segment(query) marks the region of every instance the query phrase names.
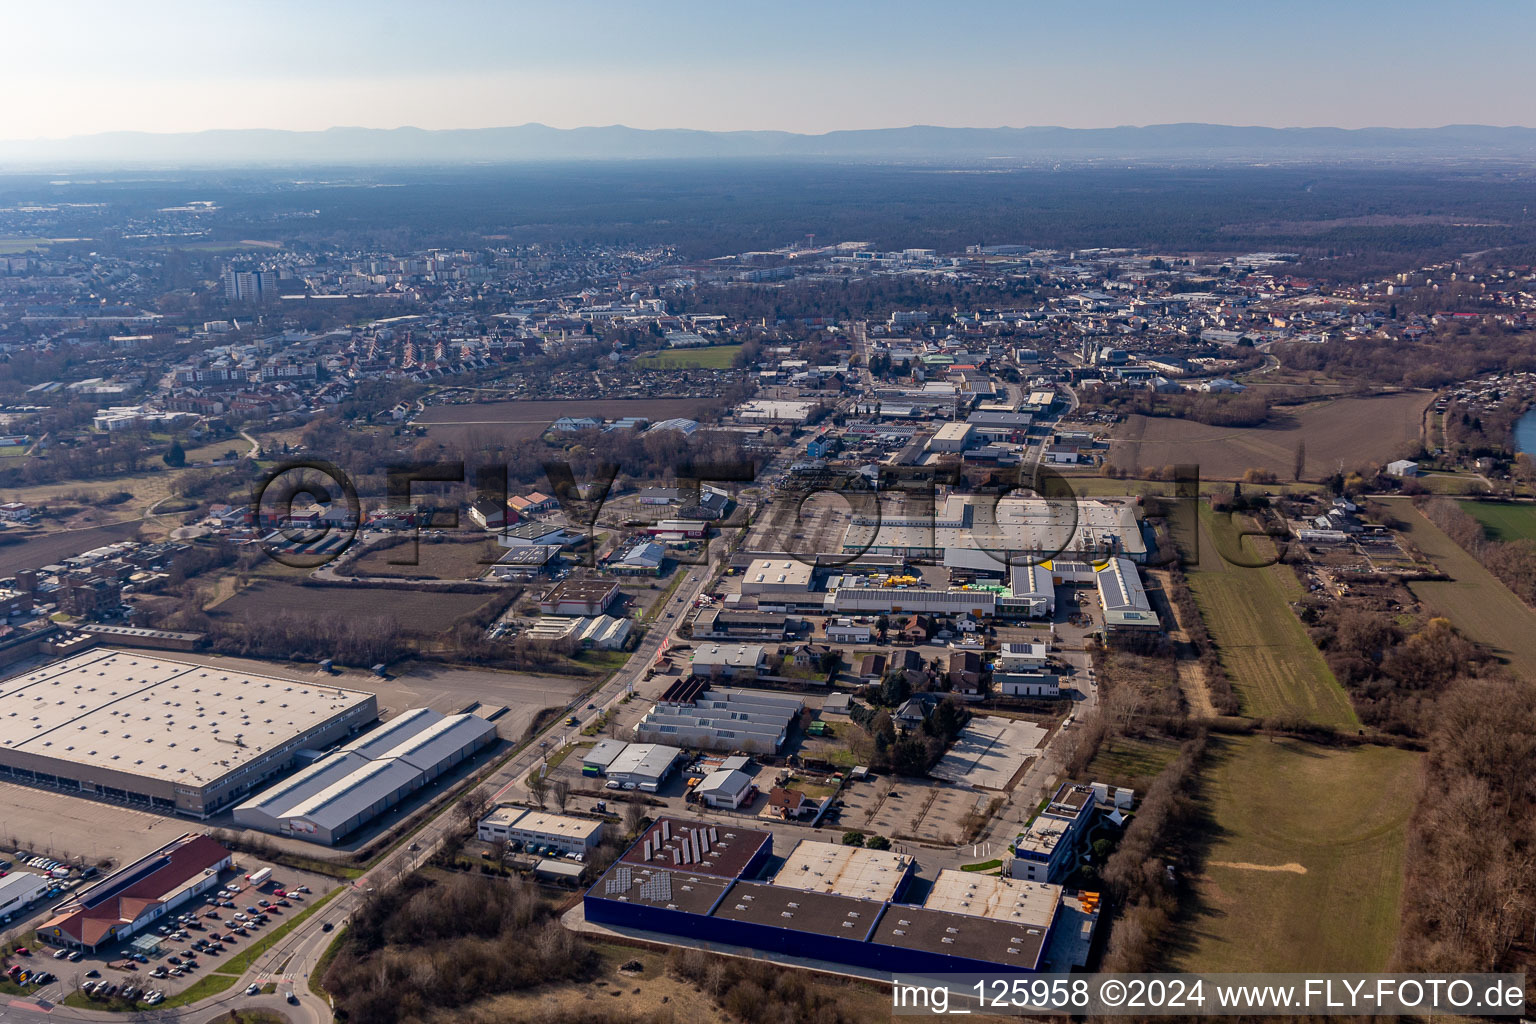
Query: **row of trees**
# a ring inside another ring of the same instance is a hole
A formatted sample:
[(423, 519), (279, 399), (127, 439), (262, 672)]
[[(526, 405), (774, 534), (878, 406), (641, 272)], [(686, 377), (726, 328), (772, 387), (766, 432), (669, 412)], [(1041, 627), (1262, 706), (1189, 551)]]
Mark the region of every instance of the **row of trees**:
[(1269, 419), (1271, 412), (1270, 400), (1256, 390), (1233, 394), (1190, 392), (1168, 395), (1141, 388), (1115, 390), (1096, 398), (1095, 404), (1120, 415), (1160, 416), (1186, 419), (1210, 425), (1233, 427), (1248, 427), (1261, 425)]

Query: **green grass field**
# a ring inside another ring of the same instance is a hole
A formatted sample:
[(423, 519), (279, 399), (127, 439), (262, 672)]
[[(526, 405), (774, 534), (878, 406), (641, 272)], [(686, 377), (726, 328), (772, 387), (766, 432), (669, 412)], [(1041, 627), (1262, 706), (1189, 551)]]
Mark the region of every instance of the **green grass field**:
[(1256, 569), (1231, 564), (1220, 552), (1254, 554), (1253, 538), (1238, 539), (1236, 526), (1226, 517), (1214, 515), (1203, 506), (1200, 515), (1200, 557), (1197, 567), (1188, 574), (1189, 585), (1240, 698), (1243, 714), (1254, 717), (1300, 716), (1317, 723), (1358, 730), (1360, 724), (1348, 698), (1288, 604), (1300, 596), (1300, 585), (1289, 567), (1278, 564)]
[(1178, 754), (1179, 745), (1177, 741), (1165, 738), (1142, 739), (1130, 737), (1116, 736), (1103, 743), (1089, 764), (1086, 775), (1089, 780), (1144, 789)]
[(52, 243), (50, 239), (38, 237), (30, 238), (0, 238), (0, 255), (13, 255), (25, 253), (35, 249), (46, 250)]
[(1194, 884), (1198, 904), (1172, 939), (1174, 969), (1192, 971), (1375, 971), (1385, 969), (1398, 932), (1407, 824), (1414, 805), (1417, 754), (1388, 747), (1325, 748), (1295, 741), (1250, 737), (1214, 739), (1203, 777), (1202, 801), (1215, 824), (1203, 871)]
[(1508, 541), (1523, 539), (1536, 540), (1536, 505), (1526, 503), (1461, 501), (1460, 507), (1479, 521), (1490, 536), (1497, 540)]
[(1408, 587), (1434, 614), (1446, 616), (1458, 630), (1476, 642), (1485, 645), (1522, 675), (1536, 676), (1536, 614), (1475, 559), (1414, 509), (1407, 499), (1385, 499), (1397, 519), (1407, 524), (1406, 537), (1450, 579), (1446, 581), (1415, 581)]
[(742, 346), (737, 344), (688, 349), (673, 349), (648, 354), (635, 360), (635, 365), (640, 368), (663, 369), (701, 368), (710, 369), (728, 369)]

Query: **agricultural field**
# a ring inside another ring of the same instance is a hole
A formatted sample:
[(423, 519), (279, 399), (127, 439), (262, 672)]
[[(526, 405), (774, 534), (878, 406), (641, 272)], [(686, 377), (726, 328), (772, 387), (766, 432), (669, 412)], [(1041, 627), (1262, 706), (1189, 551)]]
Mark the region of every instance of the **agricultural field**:
[(29, 532), (23, 536), (20, 531), (8, 530), (0, 533), (0, 576), (14, 574), (17, 570), (40, 567), (97, 547), (137, 537), (141, 524), (135, 520), (81, 529), (46, 532)]
[(633, 361), (636, 367), (646, 369), (681, 369), (694, 368), (723, 369), (730, 368), (742, 346), (737, 344), (687, 349), (670, 349), (648, 354)]
[(639, 415), (657, 421), (675, 417), (687, 417), (699, 405), (696, 399), (629, 399), (611, 400), (593, 399), (588, 400), (517, 401), (493, 403), (429, 406), (416, 420), (435, 439), (441, 441), (451, 438), (477, 447), (477, 440), (509, 442), (539, 437), (555, 419), (564, 416), (590, 416), (612, 419)]
[(1433, 612), (1450, 619), (1453, 625), (1470, 639), (1486, 646), (1522, 675), (1536, 677), (1536, 612), (1522, 602), (1490, 572), (1403, 499), (1385, 499), (1398, 520), (1406, 524), (1406, 538), (1451, 579), (1444, 581), (1416, 581), (1409, 584), (1411, 592)]
[(1536, 540), (1536, 504), (1509, 502), (1492, 502), (1462, 501), (1458, 503), (1462, 509), (1477, 518), (1491, 538), (1502, 541)]
[(1172, 939), (1174, 969), (1190, 971), (1377, 971), (1385, 969), (1397, 937), (1407, 829), (1416, 794), (1417, 754), (1389, 747), (1326, 748), (1295, 741), (1250, 736), (1214, 738), (1202, 776), (1202, 800), (1215, 836), (1193, 884), (1197, 905)]
[(1251, 538), (1238, 539), (1234, 524), (1202, 507), (1200, 519), (1199, 562), (1188, 574), (1189, 586), (1199, 606), (1224, 667), (1231, 676), (1245, 715), (1253, 717), (1298, 716), (1317, 723), (1358, 730), (1359, 722), (1349, 700), (1288, 603), (1300, 596), (1301, 586), (1288, 566), (1277, 564), (1255, 569), (1231, 564), (1220, 552), (1254, 554)]
[[(345, 576), (414, 579), (471, 580), (479, 578), (505, 551), (492, 540), (483, 536), (461, 539), (430, 541), (423, 539), (419, 544), (405, 543), (387, 547), (375, 546), (365, 551), (340, 574)], [(398, 564), (414, 558), (417, 564)]]
[(257, 617), (278, 612), (317, 617), (390, 616), (397, 620), (403, 632), (418, 636), (430, 636), (446, 632), (456, 621), (480, 608), (495, 596), (492, 592), (458, 593), (360, 587), (310, 586), (279, 580), (259, 580), (209, 610), (209, 614), (218, 617)]
[[(1076, 497), (1119, 497), (1129, 495), (1154, 496), (1172, 496), (1178, 486), (1172, 481), (1101, 477), (1096, 474), (1070, 472), (1071, 467), (1052, 467), (1061, 471), (1060, 475)], [(1284, 480), (1276, 484), (1265, 486), (1266, 492), (1292, 494), (1314, 494), (1324, 490), (1324, 484), (1305, 481), (1299, 482)], [(1202, 476), (1199, 485), (1199, 494), (1206, 496), (1219, 494), (1230, 495), (1232, 491), (1232, 482)]]
[(1291, 479), (1297, 443), (1306, 442), (1305, 479), (1316, 479), (1336, 471), (1341, 461), (1347, 469), (1369, 462), (1387, 463), (1419, 440), (1423, 413), (1435, 396), (1431, 393), (1407, 392), (1373, 397), (1332, 399), (1289, 409), (1276, 409), (1268, 424), (1249, 428), (1218, 427), (1180, 419), (1134, 415), (1118, 426), (1111, 447), (1111, 463), (1123, 469), (1198, 462), (1203, 478), (1232, 480), (1241, 478), (1249, 467), (1271, 471), (1281, 480)]

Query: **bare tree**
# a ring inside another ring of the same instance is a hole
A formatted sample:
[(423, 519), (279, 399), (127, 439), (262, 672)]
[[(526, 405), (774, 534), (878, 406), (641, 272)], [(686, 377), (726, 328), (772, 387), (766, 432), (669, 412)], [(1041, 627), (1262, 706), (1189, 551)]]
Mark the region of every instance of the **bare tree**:
[(548, 792), (550, 783), (546, 777), (540, 773), (536, 773), (528, 779), (528, 789), (535, 802), (542, 810), (546, 805), (546, 796)]
[(630, 802), (626, 808), (624, 816), (624, 824), (627, 835), (637, 835), (642, 829), (646, 815), (644, 806), (636, 802)]
[(1293, 480), (1300, 481), (1304, 473), (1306, 457), (1306, 449), (1304, 440), (1298, 440), (1295, 450), (1293, 465)]
[(562, 813), (566, 810), (570, 795), (570, 785), (565, 779), (559, 779), (552, 784), (551, 791), (557, 807)]
[(468, 830), (473, 830), (490, 809), (491, 793), (489, 789), (482, 786), (471, 791), (461, 798), (459, 806), (464, 826)]

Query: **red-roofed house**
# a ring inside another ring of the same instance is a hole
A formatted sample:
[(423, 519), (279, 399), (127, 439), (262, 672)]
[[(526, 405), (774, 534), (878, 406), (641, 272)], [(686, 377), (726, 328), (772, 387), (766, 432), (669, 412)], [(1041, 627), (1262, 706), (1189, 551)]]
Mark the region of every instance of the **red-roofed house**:
[(231, 865), (232, 852), (205, 835), (188, 833), (90, 887), (77, 892), (73, 898), (58, 907), (55, 916), (39, 927), (38, 934), (55, 944), (91, 950), (131, 936), (197, 896), (219, 887), (219, 873)]

